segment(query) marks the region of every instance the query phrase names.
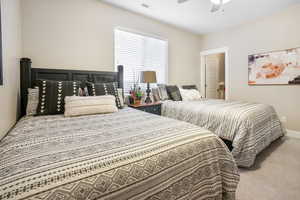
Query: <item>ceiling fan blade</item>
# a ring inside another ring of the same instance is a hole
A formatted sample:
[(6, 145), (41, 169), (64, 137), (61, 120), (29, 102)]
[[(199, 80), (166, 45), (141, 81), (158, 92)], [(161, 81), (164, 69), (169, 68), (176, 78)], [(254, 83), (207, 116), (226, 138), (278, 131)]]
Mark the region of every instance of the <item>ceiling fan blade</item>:
[(182, 3), (189, 1), (187, 0), (177, 0), (177, 1), (179, 4)]
[(211, 12), (213, 13), (214, 12), (218, 12), (216, 11), (220, 10), (221, 6), (220, 4), (212, 4), (212, 7)]
[(213, 13), (218, 11), (222, 8), (223, 4), (223, 0), (220, 0), (220, 3), (218, 4), (212, 3), (212, 7), (211, 12)]

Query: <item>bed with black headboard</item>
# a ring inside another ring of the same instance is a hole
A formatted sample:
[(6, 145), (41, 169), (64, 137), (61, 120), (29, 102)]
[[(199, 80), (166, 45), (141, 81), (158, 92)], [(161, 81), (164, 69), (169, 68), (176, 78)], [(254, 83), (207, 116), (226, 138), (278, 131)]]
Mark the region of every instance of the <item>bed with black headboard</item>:
[(75, 70), (71, 70), (55, 69), (55, 67), (51, 68), (32, 68), (32, 62), (30, 58), (22, 58), (20, 62), (20, 71), (21, 105), (21, 117), (26, 115), (27, 96), (28, 92), (28, 88), (33, 88), (36, 80), (41, 79), (45, 80), (66, 81), (79, 81), (83, 82), (83, 83), (87, 81), (96, 83), (99, 82), (103, 83), (110, 82), (118, 82), (118, 87), (123, 89), (123, 66), (118, 66), (118, 72), (100, 71), (93, 71)]
[[(219, 199), (234, 200), (237, 186), (239, 179), (238, 170), (231, 154), (221, 140), (209, 131), (188, 123), (147, 113), (130, 108), (124, 108), (112, 113), (67, 117), (62, 114), (54, 115), (30, 116), (22, 117), (15, 127), (0, 143), (0, 200), (26, 200), (79, 199), (83, 200), (94, 199), (124, 199), (139, 200), (154, 199), (161, 200), (171, 197), (177, 199)], [(119, 72), (84, 71), (31, 68), (31, 59), (25, 58), (21, 60), (22, 115), (24, 116), (27, 98), (27, 89), (34, 86), (35, 80), (41, 79), (104, 82), (117, 81), (122, 89), (123, 71), (122, 65), (118, 67)]]

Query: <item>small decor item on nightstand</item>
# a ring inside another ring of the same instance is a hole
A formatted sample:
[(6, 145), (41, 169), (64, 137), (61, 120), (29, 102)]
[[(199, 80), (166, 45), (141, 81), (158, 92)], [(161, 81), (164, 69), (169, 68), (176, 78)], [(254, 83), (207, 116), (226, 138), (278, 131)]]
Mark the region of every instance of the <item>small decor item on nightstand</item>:
[(142, 83), (147, 83), (147, 91), (146, 89), (147, 96), (145, 102), (145, 103), (150, 104), (148, 103), (152, 103), (152, 101), (150, 97), (150, 91), (151, 93), (150, 87), (150, 83), (155, 83), (157, 82), (156, 77), (156, 72), (154, 71), (143, 71), (141, 72), (140, 81)]
[(129, 103), (134, 104), (138, 105), (141, 104), (142, 94), (143, 96), (141, 88), (135, 84), (133, 89), (130, 90), (130, 98), (133, 100)]

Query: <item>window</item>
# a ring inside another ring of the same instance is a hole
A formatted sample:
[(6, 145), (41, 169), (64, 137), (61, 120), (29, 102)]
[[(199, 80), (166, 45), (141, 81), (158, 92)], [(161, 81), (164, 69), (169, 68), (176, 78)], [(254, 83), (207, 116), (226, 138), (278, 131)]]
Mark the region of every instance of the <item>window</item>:
[[(141, 71), (156, 71), (157, 79), (157, 83), (166, 83), (167, 71), (167, 54), (168, 42), (164, 40), (159, 39), (129, 32), (118, 29), (115, 30), (115, 66), (124, 65), (124, 89), (125, 93), (128, 93), (135, 83), (139, 83), (139, 77)], [(141, 88), (145, 85), (140, 84)]]

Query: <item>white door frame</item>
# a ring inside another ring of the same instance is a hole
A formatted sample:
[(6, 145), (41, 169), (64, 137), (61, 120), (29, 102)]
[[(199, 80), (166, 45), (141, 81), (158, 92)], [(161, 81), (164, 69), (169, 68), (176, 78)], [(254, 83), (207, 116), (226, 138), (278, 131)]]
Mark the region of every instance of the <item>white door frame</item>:
[(224, 47), (220, 48), (208, 50), (207, 50), (200, 52), (201, 62), (201, 67), (200, 71), (201, 75), (201, 90), (204, 94), (205, 92), (205, 56), (211, 55), (212, 54), (225, 53), (225, 100), (229, 100), (230, 98), (229, 87), (230, 89), (229, 72), (229, 48), (227, 47)]

